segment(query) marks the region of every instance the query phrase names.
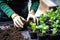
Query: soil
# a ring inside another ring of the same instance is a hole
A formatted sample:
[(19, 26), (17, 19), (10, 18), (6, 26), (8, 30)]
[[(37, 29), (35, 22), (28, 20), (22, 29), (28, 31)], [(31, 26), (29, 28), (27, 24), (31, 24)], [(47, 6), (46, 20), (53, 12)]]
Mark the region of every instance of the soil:
[(22, 29), (18, 28), (12, 26), (8, 28), (4, 28), (4, 29), (3, 31), (0, 27), (0, 40), (27, 40), (29, 39), (25, 39), (23, 35), (22, 35), (20, 30)]

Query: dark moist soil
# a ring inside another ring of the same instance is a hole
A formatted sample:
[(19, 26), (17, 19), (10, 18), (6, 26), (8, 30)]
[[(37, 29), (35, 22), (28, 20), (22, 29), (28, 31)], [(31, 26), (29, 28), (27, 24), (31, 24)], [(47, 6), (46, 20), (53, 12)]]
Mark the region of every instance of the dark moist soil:
[(12, 26), (8, 28), (5, 28), (3, 31), (0, 27), (0, 40), (27, 40), (29, 39), (25, 39), (23, 35), (22, 36), (21, 32), (19, 28), (16, 28)]

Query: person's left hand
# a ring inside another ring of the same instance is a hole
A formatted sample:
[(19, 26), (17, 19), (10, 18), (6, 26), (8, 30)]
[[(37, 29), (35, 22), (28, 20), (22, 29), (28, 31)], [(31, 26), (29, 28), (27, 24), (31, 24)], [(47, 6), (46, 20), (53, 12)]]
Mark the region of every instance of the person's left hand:
[(29, 13), (27, 19), (28, 22), (30, 19), (31, 17), (35, 23), (36, 21), (36, 20), (35, 16)]
[[(35, 16), (35, 14), (34, 10), (30, 10), (27, 18), (27, 21), (31, 20), (32, 19), (32, 21), (36, 23), (38, 26), (38, 20)], [(31, 18), (31, 19), (30, 19), (30, 18)]]

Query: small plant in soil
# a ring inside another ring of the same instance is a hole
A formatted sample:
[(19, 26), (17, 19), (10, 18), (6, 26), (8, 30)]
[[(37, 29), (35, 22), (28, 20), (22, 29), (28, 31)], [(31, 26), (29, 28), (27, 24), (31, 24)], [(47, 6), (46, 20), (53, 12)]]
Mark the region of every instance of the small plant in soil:
[(35, 32), (37, 24), (36, 26), (36, 23), (30, 22), (31, 28), (32, 28), (32, 32)]
[(39, 19), (40, 24), (43, 24), (46, 19), (46, 16), (43, 14), (42, 13)]
[(45, 34), (49, 28), (48, 25), (44, 24), (42, 24), (36, 27), (36, 28), (40, 30), (41, 30), (42, 34)]
[(55, 13), (57, 17), (57, 19), (59, 19), (60, 21), (60, 6), (56, 8), (58, 9), (55, 11)]
[(58, 25), (59, 21), (60, 20), (56, 20), (52, 25), (53, 29), (52, 30), (52, 34), (56, 34), (58, 32), (58, 28), (60, 25), (59, 23)]
[(55, 13), (52, 8), (50, 11), (49, 9), (46, 13), (49, 18), (50, 18), (49, 20), (52, 24), (56, 18)]

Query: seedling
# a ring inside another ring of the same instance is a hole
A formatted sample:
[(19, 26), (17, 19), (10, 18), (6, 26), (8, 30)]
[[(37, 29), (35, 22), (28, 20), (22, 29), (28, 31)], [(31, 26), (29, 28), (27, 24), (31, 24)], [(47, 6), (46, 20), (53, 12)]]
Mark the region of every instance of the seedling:
[(58, 19), (60, 20), (60, 6), (56, 8), (58, 9), (55, 11), (57, 18)]
[(56, 34), (58, 32), (58, 28), (60, 25), (58, 24), (59, 20), (55, 20), (57, 21), (53, 23), (55, 24), (52, 24), (53, 28), (52, 30), (52, 34)]
[(36, 28), (36, 23), (30, 22), (31, 28), (32, 28), (32, 32), (35, 32)]
[(53, 22), (55, 23), (51, 25), (56, 28), (60, 26), (58, 23), (59, 23), (59, 20), (56, 20), (56, 22)]
[(53, 35), (57, 33), (58, 29), (56, 28), (51, 29), (52, 31), (52, 33)]
[(43, 24), (46, 19), (46, 16), (43, 14), (42, 13), (39, 19), (41, 25), (42, 24)]
[(42, 24), (36, 27), (36, 28), (41, 30), (42, 34), (47, 33), (45, 32), (49, 29), (48, 25)]
[(50, 11), (49, 9), (46, 13), (49, 15), (47, 16), (51, 19), (48, 21), (53, 22), (56, 18), (56, 16), (54, 11), (53, 10), (52, 8)]
[(46, 32), (49, 28), (47, 25), (43, 24), (42, 23), (41, 28), (42, 34), (46, 33)]

